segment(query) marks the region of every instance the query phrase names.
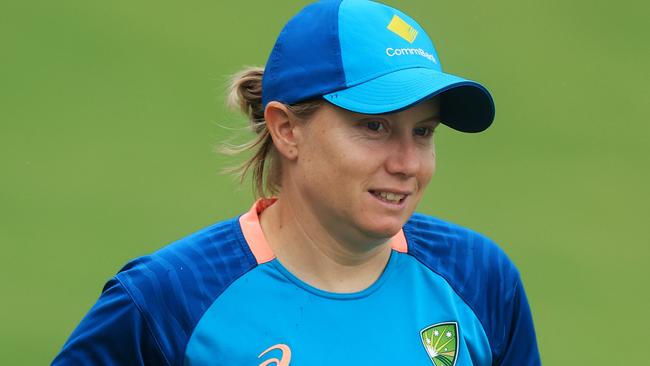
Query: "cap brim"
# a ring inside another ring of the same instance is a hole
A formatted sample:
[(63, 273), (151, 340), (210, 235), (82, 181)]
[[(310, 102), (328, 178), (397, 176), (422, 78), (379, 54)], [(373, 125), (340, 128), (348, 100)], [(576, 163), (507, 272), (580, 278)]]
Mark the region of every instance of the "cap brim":
[(456, 130), (464, 132), (479, 132), (488, 128), (494, 119), (495, 113), (495, 108), (493, 100), (487, 89), (478, 83), (449, 74), (425, 68), (411, 68), (396, 71), (346, 89), (327, 94), (323, 96), (329, 102), (344, 109), (363, 114), (383, 114), (399, 111), (425, 100), (439, 95), (441, 99), (441, 122)]

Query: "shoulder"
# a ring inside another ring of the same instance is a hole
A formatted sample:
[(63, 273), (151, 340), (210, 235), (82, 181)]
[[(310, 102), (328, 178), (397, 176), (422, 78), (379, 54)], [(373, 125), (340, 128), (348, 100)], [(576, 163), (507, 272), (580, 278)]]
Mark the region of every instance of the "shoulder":
[(481, 323), (491, 344), (492, 352), (497, 357), (502, 352), (507, 340), (504, 336), (504, 324), (510, 324), (510, 319), (514, 316), (512, 304), (517, 298), (520, 285), (520, 278), (518, 270), (502, 249), (486, 236), (470, 229), (432, 217), (415, 213), (403, 228), (408, 244), (408, 253), (429, 269), (445, 279), (448, 284), (473, 311)]
[(256, 263), (254, 258), (244, 240), (237, 218), (234, 218), (214, 224), (174, 242), (151, 254), (134, 259), (125, 265), (116, 276), (127, 288), (134, 286), (140, 286), (151, 280), (161, 281), (170, 286), (197, 286), (203, 280), (216, 282), (205, 283), (205, 285), (215, 285), (222, 284), (230, 279), (238, 276)]
[(134, 259), (121, 269), (115, 277), (140, 311), (169, 359), (178, 360), (182, 355), (189, 336), (204, 313), (229, 285), (256, 266), (256, 261), (245, 242), (237, 218), (217, 223), (173, 243), (152, 254)]
[(438, 272), (452, 282), (457, 282), (456, 277), (472, 277), (479, 281), (503, 280), (505, 278), (492, 278), (498, 273), (510, 279), (517, 279), (519, 275), (515, 266), (505, 253), (496, 243), (486, 236), (473, 230), (433, 217), (416, 213), (409, 220), (404, 227), (404, 232), (408, 242), (409, 252), (426, 266)]
[(54, 361), (54, 365), (87, 362), (95, 364), (162, 364), (179, 365), (183, 363), (183, 356), (188, 339), (203, 314), (230, 284), (256, 266), (256, 261), (245, 242), (237, 218), (215, 224), (175, 242), (152, 254), (132, 260), (106, 284), (99, 299), (76, 328)]

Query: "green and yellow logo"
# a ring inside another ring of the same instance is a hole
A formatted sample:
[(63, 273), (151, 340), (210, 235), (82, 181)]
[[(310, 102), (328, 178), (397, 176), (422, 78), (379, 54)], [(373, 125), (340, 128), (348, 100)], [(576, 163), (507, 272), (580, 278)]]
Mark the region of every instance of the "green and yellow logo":
[(423, 345), (434, 366), (453, 366), (456, 364), (458, 344), (458, 326), (456, 322), (445, 322), (432, 325), (424, 329), (420, 332)]
[(392, 19), (387, 28), (396, 34), (410, 43), (413, 43), (416, 38), (419, 32), (398, 16), (394, 15)]

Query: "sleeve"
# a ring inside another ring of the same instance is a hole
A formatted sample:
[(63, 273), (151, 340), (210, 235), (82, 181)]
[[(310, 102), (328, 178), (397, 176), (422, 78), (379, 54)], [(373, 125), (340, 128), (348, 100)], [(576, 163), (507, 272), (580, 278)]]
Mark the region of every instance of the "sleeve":
[(495, 364), (501, 366), (537, 366), (541, 364), (531, 312), (521, 280), (518, 280), (513, 292), (512, 309), (512, 316), (506, 329), (505, 336), (506, 337), (500, 357)]
[(114, 278), (106, 284), (100, 297), (96, 303), (73, 332), (51, 365), (63, 365), (169, 365), (169, 364), (141, 312), (119, 280)]

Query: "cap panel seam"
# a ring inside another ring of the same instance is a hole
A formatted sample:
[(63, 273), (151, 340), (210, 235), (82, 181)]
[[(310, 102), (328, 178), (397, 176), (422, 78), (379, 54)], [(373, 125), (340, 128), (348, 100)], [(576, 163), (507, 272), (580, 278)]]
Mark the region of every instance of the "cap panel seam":
[[(343, 0), (339, 0), (338, 2), (336, 14), (337, 14), (336, 21), (333, 25), (336, 27), (334, 31), (335, 37), (335, 42), (333, 42), (333, 53), (337, 62), (337, 69), (341, 71), (342, 81), (343, 81), (342, 85), (344, 88), (347, 84), (347, 78), (343, 62), (343, 58), (342, 53), (340, 35), (340, 23), (341, 15), (340, 17), (341, 7)], [(318, 92), (321, 96), (326, 91), (322, 89)]]

